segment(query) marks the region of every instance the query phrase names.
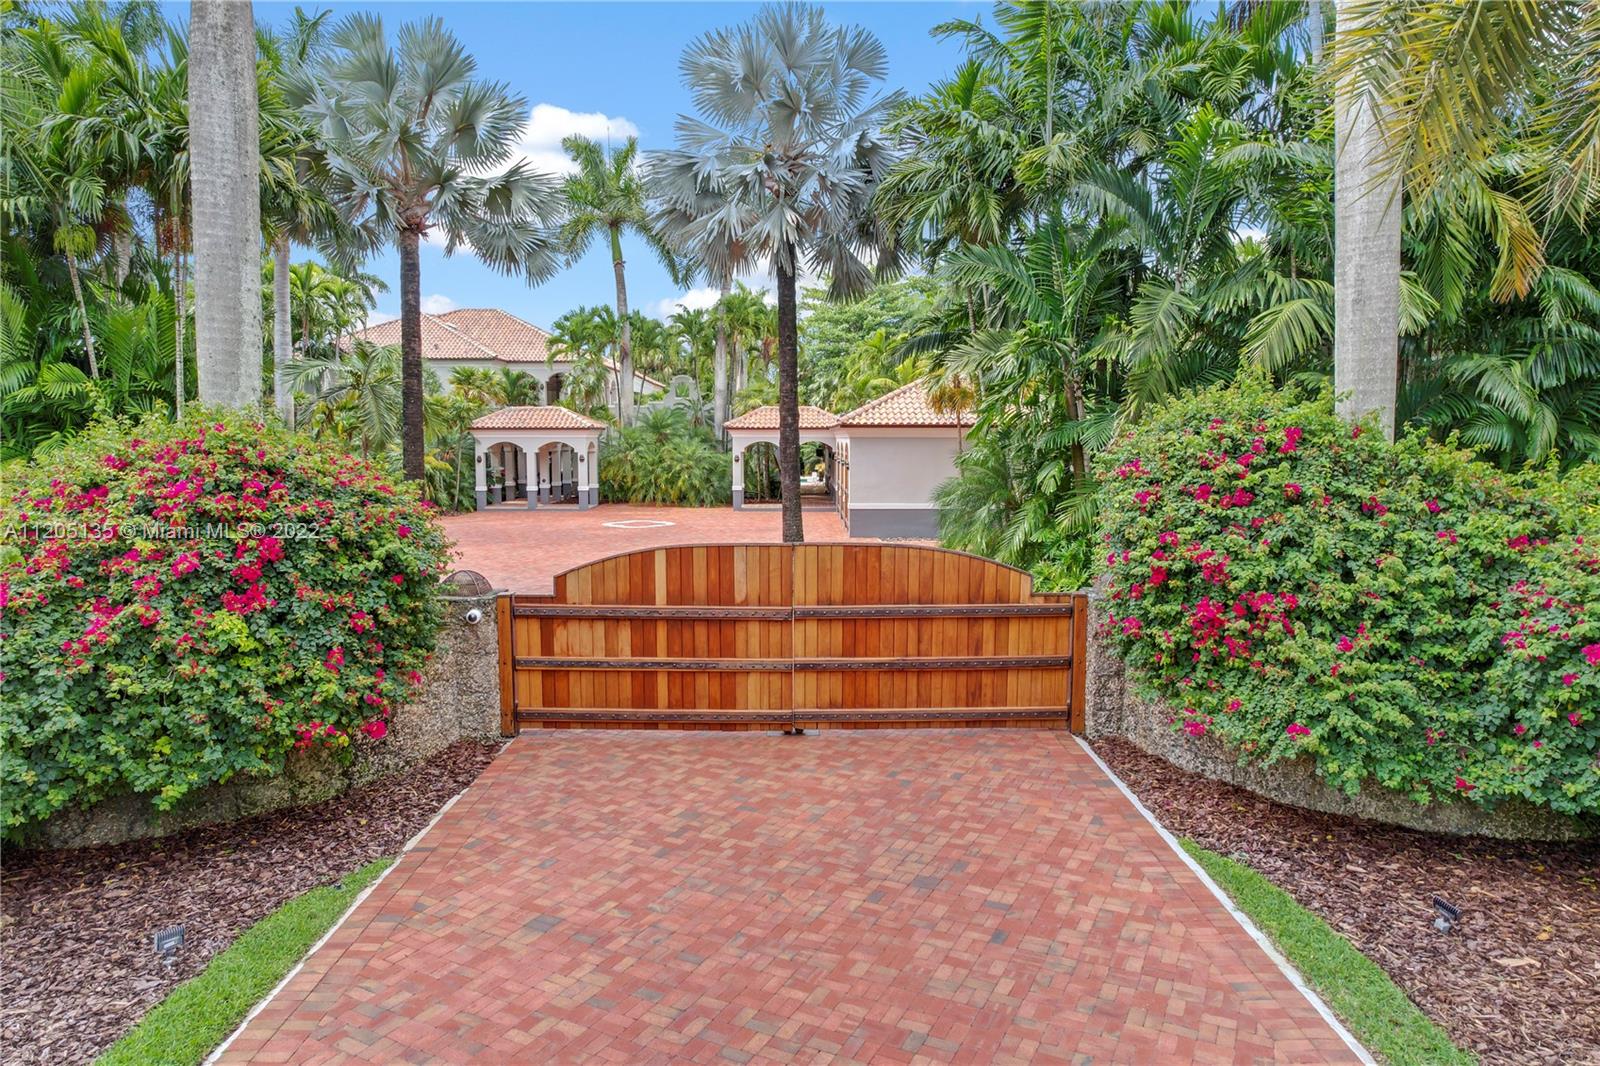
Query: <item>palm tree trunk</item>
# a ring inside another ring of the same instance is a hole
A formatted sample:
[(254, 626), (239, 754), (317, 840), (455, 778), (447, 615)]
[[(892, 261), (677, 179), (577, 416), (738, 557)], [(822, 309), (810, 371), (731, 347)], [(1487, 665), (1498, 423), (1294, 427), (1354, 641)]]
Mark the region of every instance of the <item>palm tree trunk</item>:
[(191, 181), (194, 226), (196, 336), (201, 401), (233, 407), (252, 406), (260, 401), (262, 348), (260, 284), (259, 147), (255, 30), (250, 0), (192, 0), (190, 25), (189, 94)]
[(616, 308), (619, 326), (618, 358), (619, 390), (618, 416), (621, 425), (630, 425), (633, 420), (633, 395), (634, 379), (631, 340), (631, 333), (625, 277), (625, 267), (618, 228), (612, 227), (610, 234), (616, 292)]
[(423, 405), (423, 372), (420, 331), (420, 284), (419, 233), (412, 229), (403, 229), (397, 239), (400, 257), (402, 380), (402, 445), (404, 477), (421, 482), (425, 475)]
[(181, 239), (181, 226), (175, 224), (174, 229), (178, 235), (175, 239), (174, 270), (175, 332), (175, 362), (174, 375), (175, 397), (175, 415), (181, 418), (184, 410), (186, 387), (186, 320), (188, 312), (187, 288), (182, 247), (175, 242)]
[(721, 287), (718, 305), (714, 310), (716, 325), (713, 374), (714, 382), (713, 411), (714, 429), (718, 441), (722, 441), (728, 410), (729, 397), (728, 364), (728, 341), (723, 306), (731, 290), (729, 279), (724, 278)]
[(779, 407), (778, 459), (782, 502), (782, 534), (784, 543), (802, 543), (804, 538), (799, 479), (799, 435), (797, 353), (798, 348), (795, 261), (794, 249), (790, 243), (777, 258)]
[(286, 233), (274, 240), (274, 305), (273, 328), (274, 372), (274, 394), (275, 406), (287, 425), (294, 425), (293, 398), (288, 379), (288, 368), (292, 353), (290, 291), (290, 242)]
[(75, 255), (69, 251), (64, 256), (68, 265), (70, 282), (79, 315), (88, 360), (91, 379), (99, 379), (97, 358), (83, 294)]
[[(1338, 415), (1352, 421), (1376, 411), (1384, 435), (1394, 438), (1398, 387), (1398, 347), (1401, 246), (1401, 176), (1386, 165), (1384, 132), (1380, 119), (1349, 76), (1335, 87), (1335, 153), (1334, 375)], [(1335, 48), (1357, 20), (1351, 0), (1337, 0)]]

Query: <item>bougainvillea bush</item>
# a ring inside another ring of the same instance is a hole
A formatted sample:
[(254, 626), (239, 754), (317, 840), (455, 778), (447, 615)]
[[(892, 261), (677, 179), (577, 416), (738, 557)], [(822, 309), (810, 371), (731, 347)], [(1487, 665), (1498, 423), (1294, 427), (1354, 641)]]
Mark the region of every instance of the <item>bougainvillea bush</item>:
[(1097, 564), (1109, 591), (1107, 632), (1142, 684), (1172, 709), (1172, 727), (1193, 737), (1218, 736), (1249, 761), (1308, 755), (1325, 780), (1349, 792), (1374, 783), (1423, 801), (1461, 795), (1487, 805), (1516, 796), (1570, 815), (1600, 813), (1600, 480), (1594, 467), (1509, 474), (1418, 435), (1391, 444), (1370, 426), (1352, 426), (1334, 417), (1331, 400), (1249, 380), (1177, 399), (1113, 443), (1099, 469), (1104, 544)]
[(177, 425), (157, 418), (136, 427), (103, 424), (7, 483), (0, 497), (0, 659), (5, 695), (0, 721), (4, 824), (8, 834), (61, 808), (132, 790), (166, 809), (193, 789), (243, 773), (274, 773), (294, 748), (347, 747), (383, 738), (391, 710), (415, 683), (443, 615), (436, 587), (446, 556), (442, 529), (413, 487), (394, 481), (386, 470), (245, 415), (198, 412)]

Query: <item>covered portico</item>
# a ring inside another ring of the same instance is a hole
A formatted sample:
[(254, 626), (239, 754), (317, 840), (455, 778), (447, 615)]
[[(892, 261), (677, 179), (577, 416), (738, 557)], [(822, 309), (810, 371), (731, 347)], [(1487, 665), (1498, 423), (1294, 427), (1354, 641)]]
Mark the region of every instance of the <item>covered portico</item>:
[(477, 419), (469, 428), (475, 442), (475, 493), (477, 510), (525, 499), (527, 510), (542, 504), (575, 503), (580, 511), (599, 503), (599, 440), (606, 424), (559, 406), (519, 406), (500, 409)]
[[(778, 406), (765, 404), (727, 422), (725, 428), (729, 435), (732, 453), (732, 504), (735, 509), (743, 508), (745, 496), (745, 455), (749, 447), (764, 443), (771, 444), (776, 450), (778, 439)], [(799, 411), (800, 444), (817, 443), (825, 445), (831, 453), (825, 482), (831, 492), (837, 484), (839, 453), (836, 429), (839, 418), (828, 411), (812, 406), (800, 406)]]

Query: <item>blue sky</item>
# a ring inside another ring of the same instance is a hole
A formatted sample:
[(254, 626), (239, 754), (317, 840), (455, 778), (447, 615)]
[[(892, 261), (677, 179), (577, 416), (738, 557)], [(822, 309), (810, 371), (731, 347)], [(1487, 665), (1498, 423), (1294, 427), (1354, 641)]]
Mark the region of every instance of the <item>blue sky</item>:
[[(320, 3), (301, 1), (308, 11), (332, 9), (336, 16), (360, 9), (377, 12), (391, 31), (406, 21), (437, 13), (477, 59), (481, 76), (506, 83), (531, 104), (522, 150), (548, 169), (562, 161), (559, 138), (575, 131), (603, 140), (608, 130), (618, 139), (636, 131), (644, 149), (671, 146), (675, 116), (691, 107), (676, 68), (682, 48), (705, 30), (742, 21), (758, 10), (754, 3)], [(608, 252), (598, 242), (585, 258), (538, 288), (485, 268), (466, 252), (447, 258), (440, 247), (423, 246), (422, 292), (425, 311), (495, 305), (545, 327), (561, 314), (579, 304), (609, 303), (615, 298)], [(961, 54), (957, 43), (934, 40), (927, 31), (942, 20), (986, 13), (987, 4), (952, 3), (843, 3), (826, 5), (831, 20), (865, 25), (885, 43), (891, 64), (887, 85), (915, 93), (953, 70)], [(685, 295), (641, 244), (626, 246), (630, 300), (634, 307), (659, 316)], [(287, 21), (295, 4), (255, 1), (257, 22), (276, 24)], [(396, 287), (398, 260), (392, 252), (371, 261), (369, 269)], [(398, 292), (379, 296), (377, 311), (384, 318), (399, 314)], [(691, 304), (703, 301), (705, 293), (688, 294)]]

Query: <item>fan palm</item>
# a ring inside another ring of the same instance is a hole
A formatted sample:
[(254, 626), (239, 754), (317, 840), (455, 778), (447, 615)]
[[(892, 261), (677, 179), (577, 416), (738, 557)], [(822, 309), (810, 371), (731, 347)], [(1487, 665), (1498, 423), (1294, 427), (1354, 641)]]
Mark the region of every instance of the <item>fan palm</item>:
[(475, 61), (436, 17), (403, 26), (391, 47), (380, 18), (358, 13), (343, 20), (331, 34), (327, 51), (286, 79), (286, 97), (308, 115), (327, 154), (327, 194), (366, 247), (392, 241), (400, 257), (403, 467), (406, 478), (424, 477), (424, 392), (421, 344), (420, 241), (437, 230), (444, 235), (446, 254), (466, 246), (491, 267), (539, 282), (557, 270), (561, 262), (554, 226), (562, 210), (558, 182), (511, 160), (527, 104), (501, 85), (477, 79)]
[(698, 228), (712, 233), (737, 225), (737, 239), (754, 256), (773, 263), (778, 298), (779, 442), (783, 492), (783, 540), (803, 541), (799, 486), (796, 278), (803, 264), (826, 276), (833, 296), (864, 292), (876, 276), (890, 275), (900, 266), (897, 245), (886, 237), (869, 207), (871, 196), (895, 157), (880, 129), (900, 95), (871, 91), (888, 71), (882, 43), (862, 28), (829, 26), (820, 8), (794, 4), (765, 7), (748, 24), (704, 34), (686, 49), (679, 66), (702, 119), (681, 116), (677, 122), (678, 160), (660, 173), (679, 179), (660, 191), (671, 205), (692, 205), (705, 190), (725, 191), (730, 201), (747, 209), (721, 212), (704, 219)]

